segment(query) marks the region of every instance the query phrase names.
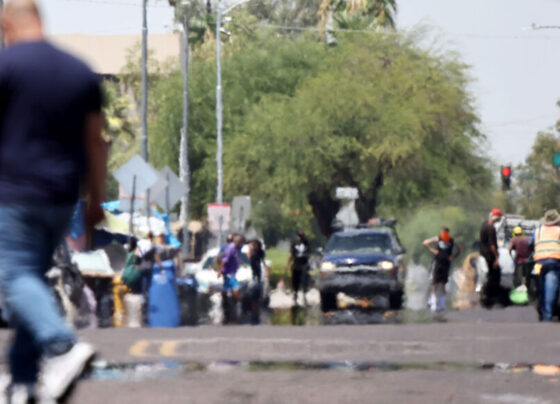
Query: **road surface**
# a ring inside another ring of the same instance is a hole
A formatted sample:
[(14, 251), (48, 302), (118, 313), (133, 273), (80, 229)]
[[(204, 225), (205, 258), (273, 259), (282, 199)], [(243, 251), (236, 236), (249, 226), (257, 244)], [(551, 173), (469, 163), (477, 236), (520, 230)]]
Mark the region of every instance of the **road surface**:
[[(286, 403), (374, 402), (379, 403), (557, 403), (560, 387), (560, 325), (538, 323), (533, 309), (526, 307), (487, 311), (479, 309), (450, 313), (446, 323), (357, 325), (271, 326), (207, 326), (172, 329), (102, 329), (81, 331), (79, 336), (94, 343), (100, 352), (91, 371), (77, 387), (67, 401), (73, 403)], [(9, 331), (1, 331), (0, 342), (5, 347), (9, 337)]]

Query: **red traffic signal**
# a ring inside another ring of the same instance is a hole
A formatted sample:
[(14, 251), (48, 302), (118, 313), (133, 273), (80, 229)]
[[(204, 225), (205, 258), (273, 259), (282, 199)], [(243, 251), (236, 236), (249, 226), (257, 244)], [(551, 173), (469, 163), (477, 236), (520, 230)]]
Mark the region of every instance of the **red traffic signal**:
[(504, 190), (508, 190), (510, 189), (511, 181), (511, 166), (502, 166), (501, 168), (501, 172), (502, 186)]

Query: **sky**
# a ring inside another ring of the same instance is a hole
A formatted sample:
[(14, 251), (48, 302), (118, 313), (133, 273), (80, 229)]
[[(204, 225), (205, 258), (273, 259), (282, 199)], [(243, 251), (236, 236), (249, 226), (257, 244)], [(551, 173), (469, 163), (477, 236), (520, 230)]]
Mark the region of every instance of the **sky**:
[[(555, 104), (560, 98), (559, 72), (560, 62), (560, 29), (528, 29), (533, 23), (539, 26), (555, 25), (560, 27), (560, 0), (398, 0), (397, 27), (410, 30), (419, 26), (430, 27), (431, 37), (437, 38), (438, 46), (458, 52), (462, 60), (471, 67), (470, 74), (473, 80), (470, 90), (473, 95), (475, 107), (481, 119), (481, 129), (488, 139), (484, 149), (496, 164), (517, 164), (523, 162), (529, 152), (538, 131), (550, 129), (560, 117), (560, 108)], [(141, 0), (41, 0), (48, 33), (54, 34), (71, 33), (92, 34), (132, 34), (141, 32)], [(148, 27), (150, 33), (162, 33), (171, 32), (173, 28), (173, 11), (167, 4), (167, 0), (149, 0)]]

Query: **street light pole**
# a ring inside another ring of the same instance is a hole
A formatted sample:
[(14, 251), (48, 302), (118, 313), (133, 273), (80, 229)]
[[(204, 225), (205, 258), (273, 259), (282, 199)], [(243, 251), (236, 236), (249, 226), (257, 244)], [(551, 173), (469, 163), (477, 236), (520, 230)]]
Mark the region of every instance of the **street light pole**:
[[(217, 154), (216, 158), (217, 162), (217, 193), (216, 202), (220, 204), (223, 203), (223, 172), (222, 155), (223, 157), (222, 144), (222, 88), (221, 65), (221, 40), (220, 35), (222, 15), (221, 0), (218, 0), (217, 5), (216, 34), (217, 69), (216, 103), (217, 136)], [(218, 246), (222, 245), (222, 229), (220, 224), (218, 235)]]
[(188, 159), (188, 80), (189, 58), (189, 40), (188, 36), (189, 32), (188, 8), (186, 6), (184, 9), (183, 21), (184, 41), (184, 68), (183, 76), (184, 80), (183, 97), (183, 127), (181, 132), (180, 155), (180, 178), (185, 186), (185, 192), (181, 200), (181, 210), (180, 214), (183, 225), (183, 240), (182, 251), (184, 256), (188, 256), (190, 243), (188, 231), (189, 217), (190, 175), (190, 169)]
[(148, 88), (147, 79), (147, 44), (148, 40), (147, 15), (147, 0), (143, 0), (142, 7), (142, 71), (141, 75), (142, 85), (141, 114), (142, 126), (141, 149), (141, 153), (144, 160), (148, 163), (148, 145), (147, 122), (147, 92)]

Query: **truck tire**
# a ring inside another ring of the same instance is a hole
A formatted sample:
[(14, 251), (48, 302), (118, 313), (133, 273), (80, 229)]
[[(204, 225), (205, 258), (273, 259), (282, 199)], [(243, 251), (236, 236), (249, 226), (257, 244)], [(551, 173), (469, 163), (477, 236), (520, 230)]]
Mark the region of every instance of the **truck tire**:
[(337, 309), (336, 294), (335, 294), (331, 292), (320, 292), (321, 304), (321, 308), (322, 312), (326, 312), (333, 311)]

